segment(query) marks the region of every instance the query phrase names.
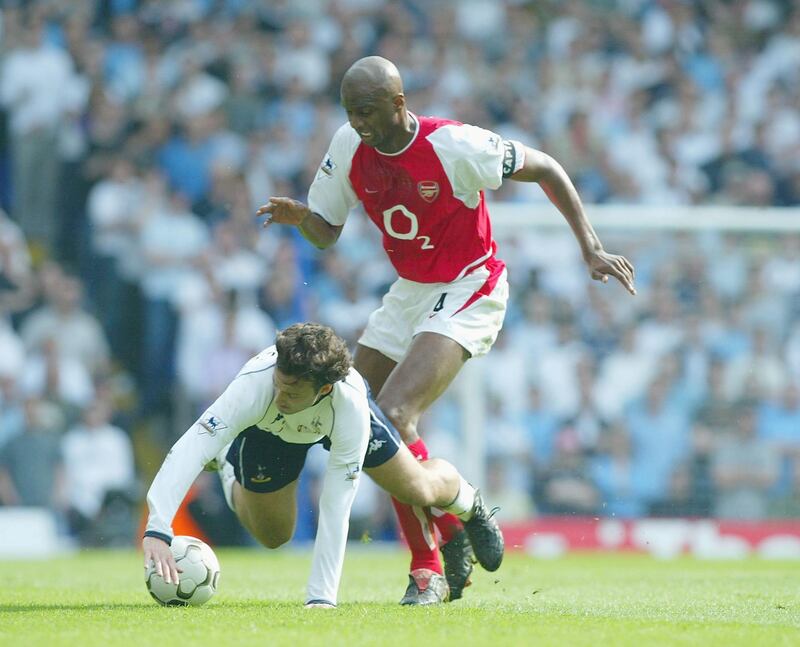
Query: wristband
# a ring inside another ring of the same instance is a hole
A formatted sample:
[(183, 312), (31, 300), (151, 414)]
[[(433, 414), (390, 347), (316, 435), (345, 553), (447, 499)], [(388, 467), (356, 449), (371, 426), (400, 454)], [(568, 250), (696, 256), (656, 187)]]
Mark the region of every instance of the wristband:
[(144, 537), (151, 537), (159, 539), (163, 541), (168, 545), (171, 546), (172, 541), (172, 537), (164, 533), (152, 530), (148, 530), (144, 532)]

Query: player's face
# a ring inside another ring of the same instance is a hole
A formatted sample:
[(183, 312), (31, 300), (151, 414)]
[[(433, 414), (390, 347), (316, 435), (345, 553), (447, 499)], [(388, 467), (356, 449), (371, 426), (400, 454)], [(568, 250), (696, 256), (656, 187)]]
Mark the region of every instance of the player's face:
[(378, 148), (384, 147), (391, 143), (396, 130), (400, 127), (400, 109), (392, 98), (378, 93), (360, 94), (345, 88), (342, 92), (342, 104), (347, 114), (349, 123), (358, 134), (364, 144), (371, 147)]
[(275, 403), (278, 410), (283, 414), (291, 414), (299, 412), (314, 405), (320, 398), (330, 391), (331, 387), (327, 385), (317, 390), (312, 381), (286, 375), (276, 368), (273, 378), (275, 393)]

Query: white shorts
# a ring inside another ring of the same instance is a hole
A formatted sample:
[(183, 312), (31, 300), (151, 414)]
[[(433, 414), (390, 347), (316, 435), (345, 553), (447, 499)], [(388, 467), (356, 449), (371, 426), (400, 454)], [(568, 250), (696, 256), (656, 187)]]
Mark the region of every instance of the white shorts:
[(358, 344), (377, 350), (394, 361), (400, 362), (405, 355), (414, 336), (422, 332), (434, 332), (455, 340), (474, 357), (485, 355), (494, 343), (503, 324), (508, 296), (507, 270), (503, 268), (492, 287), (488, 268), (484, 266), (462, 278), (450, 283), (419, 283), (399, 278), (384, 296), (381, 307), (371, 314)]

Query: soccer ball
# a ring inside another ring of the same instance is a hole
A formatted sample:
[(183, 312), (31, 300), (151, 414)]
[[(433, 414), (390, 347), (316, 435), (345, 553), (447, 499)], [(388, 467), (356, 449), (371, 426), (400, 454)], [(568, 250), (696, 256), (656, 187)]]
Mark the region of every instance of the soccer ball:
[(189, 536), (177, 536), (172, 539), (171, 548), (179, 570), (179, 584), (167, 584), (162, 577), (157, 574), (153, 565), (149, 565), (145, 573), (146, 586), (151, 596), (160, 604), (166, 606), (199, 606), (208, 601), (216, 592), (220, 574), (220, 567), (217, 557), (209, 546), (199, 539)]

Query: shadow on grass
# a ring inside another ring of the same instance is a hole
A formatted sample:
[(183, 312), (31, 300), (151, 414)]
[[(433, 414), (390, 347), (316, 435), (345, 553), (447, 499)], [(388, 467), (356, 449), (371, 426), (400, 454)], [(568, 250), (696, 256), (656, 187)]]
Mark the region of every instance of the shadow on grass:
[(69, 604), (43, 604), (30, 603), (26, 604), (0, 604), (0, 614), (9, 613), (17, 613), (47, 611), (69, 611), (100, 610), (104, 609), (113, 610), (135, 610), (153, 606), (152, 603), (143, 603), (139, 604), (121, 603)]
[[(144, 601), (140, 603), (95, 603), (55, 604), (40, 603), (0, 604), (0, 614), (64, 611), (96, 611), (100, 610), (117, 611), (161, 610), (167, 612), (189, 613), (201, 607), (184, 606), (174, 606), (162, 607), (150, 601)], [(220, 608), (228, 610), (235, 608), (262, 608), (266, 605), (276, 608), (283, 605), (287, 608), (300, 606), (296, 603), (276, 602), (265, 600), (250, 600), (246, 601), (215, 602), (203, 607), (204, 612)]]

